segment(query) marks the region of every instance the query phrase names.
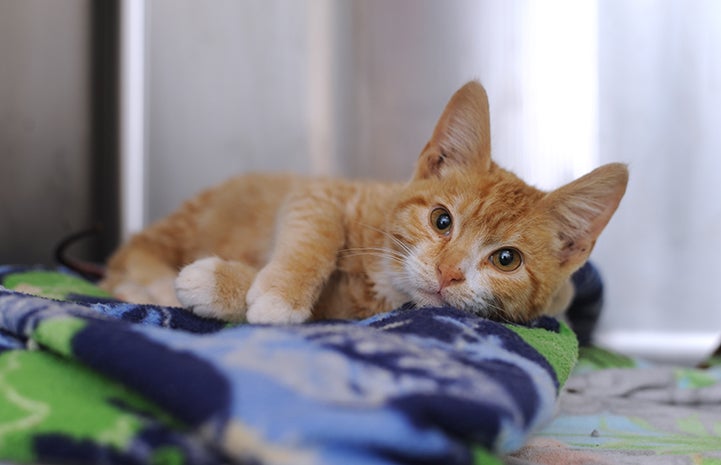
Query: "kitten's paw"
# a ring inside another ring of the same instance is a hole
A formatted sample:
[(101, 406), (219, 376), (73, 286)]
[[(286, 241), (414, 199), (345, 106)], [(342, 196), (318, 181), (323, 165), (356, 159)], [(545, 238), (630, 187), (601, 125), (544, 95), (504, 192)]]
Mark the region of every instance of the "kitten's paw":
[(217, 317), (217, 310), (214, 305), (215, 291), (215, 268), (221, 260), (216, 257), (210, 257), (198, 260), (184, 267), (180, 272), (175, 282), (175, 286), (176, 294), (182, 306), (190, 310), (197, 315), (207, 317)]
[(218, 300), (216, 288), (217, 284), (216, 270), (223, 263), (222, 259), (215, 257), (209, 257), (198, 260), (183, 268), (176, 279), (175, 284), (176, 295), (182, 306), (191, 311), (198, 316), (221, 319), (228, 321), (238, 321), (243, 318), (240, 309), (235, 310), (225, 306)]
[(290, 324), (301, 323), (309, 319), (311, 315), (310, 310), (304, 309), (295, 309), (284, 299), (270, 292), (258, 295), (254, 295), (252, 301), (249, 299), (246, 318), (249, 323), (260, 324)]

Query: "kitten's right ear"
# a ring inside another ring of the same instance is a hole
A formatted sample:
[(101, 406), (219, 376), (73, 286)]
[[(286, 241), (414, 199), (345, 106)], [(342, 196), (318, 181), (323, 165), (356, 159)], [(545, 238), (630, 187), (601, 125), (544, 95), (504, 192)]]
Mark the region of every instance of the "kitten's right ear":
[(471, 81), (465, 85), (454, 94), (445, 108), (434, 130), (432, 137), (420, 155), (413, 179), (423, 179), (431, 177), (442, 177), (445, 172), (450, 169), (465, 168), (484, 171), (489, 169), (491, 164), (490, 121), (488, 99), (484, 88), (478, 81)]
[(628, 181), (628, 170), (625, 164), (611, 163), (598, 168), (582, 177), (546, 195), (544, 206), (555, 220), (560, 244), (559, 257), (562, 266), (577, 269), (588, 259), (597, 239), (615, 212), (625, 192)]

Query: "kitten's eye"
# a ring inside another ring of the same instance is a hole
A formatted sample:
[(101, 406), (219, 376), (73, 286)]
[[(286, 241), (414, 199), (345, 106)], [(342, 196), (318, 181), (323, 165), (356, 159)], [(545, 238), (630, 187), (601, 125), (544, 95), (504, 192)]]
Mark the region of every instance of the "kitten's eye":
[(509, 272), (514, 271), (519, 268), (522, 263), (522, 255), (517, 249), (511, 248), (503, 248), (494, 252), (489, 258), (492, 264), (498, 269), (505, 272)]
[(437, 207), (432, 210), (430, 216), (430, 222), (432, 227), (438, 232), (442, 234), (448, 234), (452, 225), (452, 218), (449, 212), (445, 208), (441, 207)]

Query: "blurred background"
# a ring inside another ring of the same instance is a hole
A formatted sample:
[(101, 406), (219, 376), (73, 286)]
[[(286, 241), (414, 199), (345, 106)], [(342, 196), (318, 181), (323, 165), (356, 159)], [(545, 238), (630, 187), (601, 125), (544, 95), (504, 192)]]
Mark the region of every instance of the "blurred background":
[(99, 240), (78, 245), (73, 253), (100, 262), (123, 237), (165, 214), (195, 192), (239, 172), (271, 170), (405, 181), (449, 96), (467, 80), (480, 79), (489, 93), (492, 121), (493, 153), (497, 162), (539, 187), (551, 189), (609, 161), (628, 162), (632, 174), (628, 193), (592, 255), (605, 278), (607, 298), (597, 340), (625, 352), (677, 360), (700, 358), (720, 339), (721, 324), (721, 1), (529, 0), (363, 0), (149, 0), (0, 0), (0, 263), (53, 263), (52, 249), (62, 237), (101, 221), (106, 228)]

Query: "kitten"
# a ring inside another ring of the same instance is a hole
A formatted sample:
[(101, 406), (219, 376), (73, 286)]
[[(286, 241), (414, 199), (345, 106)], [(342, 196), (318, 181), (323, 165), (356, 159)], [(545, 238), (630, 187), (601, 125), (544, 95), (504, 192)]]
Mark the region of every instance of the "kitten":
[(201, 316), (256, 323), (290, 323), (327, 318), (361, 318), (411, 302), (419, 306), (451, 306), (485, 317), (508, 321), (526, 321), (541, 315), (563, 312), (571, 297), (570, 275), (586, 261), (598, 237), (610, 219), (625, 192), (628, 176), (626, 165), (610, 163), (548, 194), (529, 185), (491, 161), (489, 110), (485, 90), (478, 82), (469, 82), (452, 97), (419, 158), (411, 181), (401, 184), (306, 178), (286, 175), (248, 175), (237, 177), (186, 202), (179, 210), (136, 235), (111, 257), (102, 287), (130, 301), (183, 306)]

